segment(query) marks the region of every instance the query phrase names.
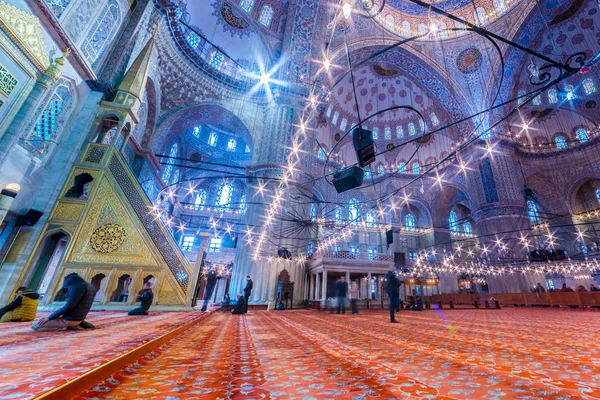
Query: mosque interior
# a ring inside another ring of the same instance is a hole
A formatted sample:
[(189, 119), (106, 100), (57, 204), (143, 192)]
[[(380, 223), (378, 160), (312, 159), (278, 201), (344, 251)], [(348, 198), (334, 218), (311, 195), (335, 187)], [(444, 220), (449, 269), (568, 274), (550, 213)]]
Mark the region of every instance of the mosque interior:
[[(65, 278), (77, 274), (95, 288), (89, 319), (97, 329), (42, 333), (32, 331), (30, 322), (0, 322), (0, 400), (41, 398), (182, 399), (252, 398), (345, 399), (390, 398), (469, 399), (600, 398), (598, 329), (600, 317), (600, 177), (600, 0), (0, 0), (0, 308), (19, 297), (24, 286), (37, 294), (37, 317), (44, 319), (66, 306)], [(357, 315), (330, 314), (341, 301), (340, 281), (348, 283)], [(391, 275), (399, 285), (399, 325), (389, 325)], [(153, 291), (149, 316), (127, 316), (145, 289)], [(240, 295), (247, 300), (248, 314), (228, 315)]]

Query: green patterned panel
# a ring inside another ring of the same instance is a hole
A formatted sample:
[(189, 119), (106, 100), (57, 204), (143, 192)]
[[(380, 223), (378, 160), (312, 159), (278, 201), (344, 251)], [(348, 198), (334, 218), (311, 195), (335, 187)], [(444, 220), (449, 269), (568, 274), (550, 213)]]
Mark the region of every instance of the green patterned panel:
[(10, 95), (17, 85), (18, 81), (5, 67), (0, 64), (0, 93), (4, 94), (7, 98)]

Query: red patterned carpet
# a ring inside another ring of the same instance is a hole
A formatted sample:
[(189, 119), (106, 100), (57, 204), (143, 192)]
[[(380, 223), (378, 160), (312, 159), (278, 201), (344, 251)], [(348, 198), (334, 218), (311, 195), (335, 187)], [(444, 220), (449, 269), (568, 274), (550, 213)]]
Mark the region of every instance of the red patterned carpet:
[[(45, 333), (37, 333), (30, 330), (31, 323), (8, 323), (0, 324), (0, 400), (9, 399), (31, 399), (65, 383), (80, 375), (139, 346), (143, 343), (158, 337), (175, 328), (178, 324), (201, 318), (202, 314), (187, 312), (156, 312), (145, 318), (127, 316), (127, 312), (91, 312), (87, 320), (96, 325), (98, 329)], [(40, 313), (37, 317), (49, 314)]]
[(241, 317), (215, 312), (166, 345), (86, 392), (81, 398), (132, 399), (208, 399), (229, 398), (334, 399), (587, 399), (600, 398), (600, 313), (595, 311), (531, 308), (509, 308), (501, 310), (462, 310), (402, 312), (399, 324), (389, 324), (387, 313), (380, 311), (362, 312), (360, 316), (333, 315), (311, 311), (257, 311)]

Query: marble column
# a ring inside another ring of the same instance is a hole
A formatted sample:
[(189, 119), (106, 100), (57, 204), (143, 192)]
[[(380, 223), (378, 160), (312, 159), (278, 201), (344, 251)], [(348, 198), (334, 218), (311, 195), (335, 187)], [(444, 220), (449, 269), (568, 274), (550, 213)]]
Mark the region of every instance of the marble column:
[(323, 269), (322, 292), (322, 297), (323, 301), (326, 301), (327, 299), (327, 270)]
[(371, 272), (368, 272), (367, 275), (367, 299), (371, 300), (372, 298), (372, 277)]
[(315, 300), (316, 287), (315, 286), (315, 273), (311, 274), (310, 281), (311, 279), (310, 288), (309, 299), (311, 300)]
[(315, 278), (315, 300), (319, 300), (320, 299), (316, 296), (319, 296), (320, 282), (320, 274), (318, 273), (316, 273)]

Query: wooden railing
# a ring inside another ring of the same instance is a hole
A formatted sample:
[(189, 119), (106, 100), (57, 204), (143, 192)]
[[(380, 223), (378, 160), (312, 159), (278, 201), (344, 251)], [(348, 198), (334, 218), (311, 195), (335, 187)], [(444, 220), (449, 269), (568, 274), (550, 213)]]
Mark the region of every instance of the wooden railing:
[(424, 296), (424, 301), (428, 301), (433, 305), (440, 303), (447, 304), (451, 302), (456, 305), (472, 305), (477, 301), (482, 307), (487, 300), (492, 308), (496, 299), (502, 306), (510, 306), (514, 305), (521, 306), (567, 306), (590, 307), (600, 307), (600, 291), (595, 292), (556, 292), (534, 293), (506, 293), (484, 294), (445, 294), (429, 296)]

